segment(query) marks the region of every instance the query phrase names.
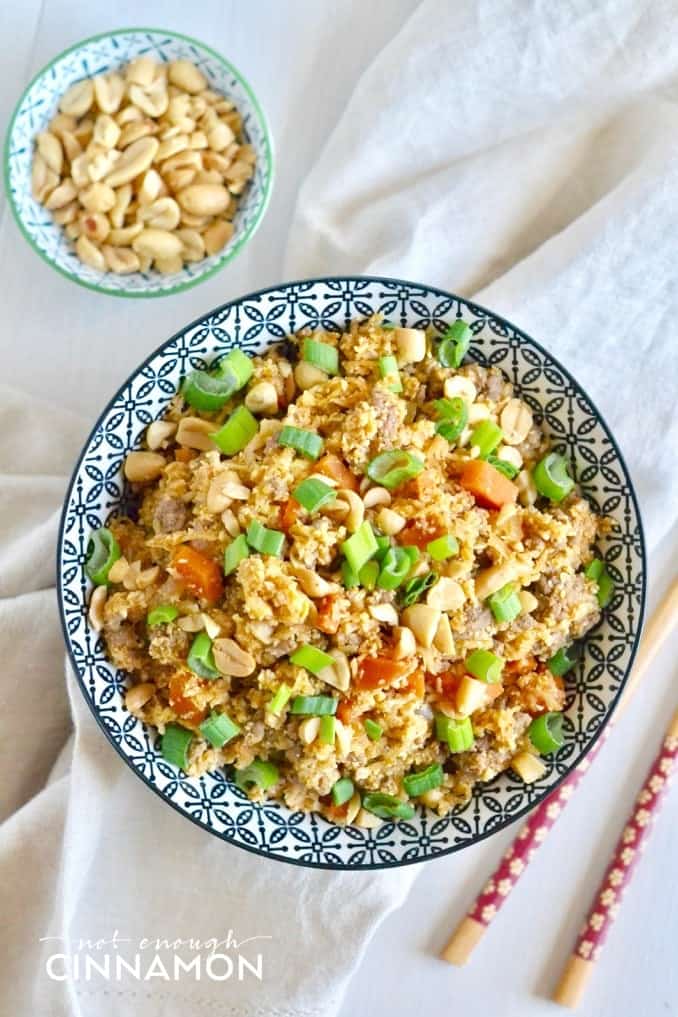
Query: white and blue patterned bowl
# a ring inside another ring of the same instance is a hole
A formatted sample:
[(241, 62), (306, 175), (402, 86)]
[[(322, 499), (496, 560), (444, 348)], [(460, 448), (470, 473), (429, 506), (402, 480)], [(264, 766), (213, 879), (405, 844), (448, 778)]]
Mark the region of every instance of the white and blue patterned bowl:
[[(236, 68), (211, 48), (189, 37), (163, 30), (142, 28), (113, 31), (86, 39), (60, 54), (34, 78), (19, 101), (7, 133), (4, 157), (5, 189), (19, 229), (40, 257), (66, 277), (88, 288), (105, 294), (130, 297), (164, 296), (180, 292), (215, 274), (239, 252), (253, 235), (262, 220), (270, 198), (273, 182), (273, 149), (271, 135), (263, 112), (251, 88)], [(73, 83), (83, 78), (118, 68), (141, 54), (149, 54), (160, 62), (187, 58), (201, 69), (213, 89), (224, 94), (234, 102), (243, 118), (243, 132), (257, 155), (255, 174), (242, 195), (234, 221), (234, 235), (222, 251), (199, 262), (188, 264), (179, 272), (167, 276), (153, 270), (123, 276), (98, 271), (83, 264), (78, 258), (62, 227), (54, 223), (50, 212), (33, 199), (31, 192), (31, 172), (35, 136), (46, 127), (57, 111), (59, 99)]]
[[(65, 503), (58, 547), (58, 586), (63, 625), (73, 667), (86, 700), (111, 744), (141, 779), (175, 809), (211, 833), (252, 852), (300, 865), (331, 868), (379, 868), (418, 862), (464, 848), (495, 833), (528, 812), (569, 773), (593, 746), (613, 711), (633, 661), (641, 629), (645, 595), (645, 550), (636, 497), (619, 449), (599, 413), (565, 368), (523, 332), (484, 308), (434, 288), (391, 279), (358, 277), (322, 279), (285, 284), (227, 303), (178, 332), (147, 359), (115, 395), (98, 420), (76, 466)], [(107, 661), (102, 640), (87, 624), (87, 608), (91, 587), (83, 568), (88, 537), (125, 503), (122, 463), (128, 451), (137, 446), (149, 422), (161, 416), (184, 375), (193, 367), (203, 367), (235, 345), (255, 354), (304, 326), (336, 330), (378, 311), (401, 325), (442, 328), (459, 313), (471, 324), (474, 335), (470, 358), (503, 370), (555, 443), (571, 459), (578, 482), (596, 511), (615, 517), (617, 527), (601, 548), (616, 589), (600, 624), (587, 636), (578, 668), (567, 677), (566, 742), (558, 753), (546, 759), (545, 777), (528, 787), (508, 771), (476, 790), (470, 802), (442, 819), (421, 807), (412, 821), (387, 823), (374, 830), (333, 825), (320, 816), (291, 811), (279, 803), (253, 804), (220, 771), (191, 780), (159, 756), (157, 734), (126, 711), (124, 704), (125, 676)]]

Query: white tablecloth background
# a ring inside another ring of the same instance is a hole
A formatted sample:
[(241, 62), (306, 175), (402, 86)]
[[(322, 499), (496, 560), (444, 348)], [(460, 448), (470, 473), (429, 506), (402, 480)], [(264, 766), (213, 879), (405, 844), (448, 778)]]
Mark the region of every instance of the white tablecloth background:
[[(148, 352), (184, 323), (221, 301), (280, 280), (297, 190), (349, 100), (359, 76), (417, 6), (412, 0), (320, 2), (309, 0), (219, 2), (208, 0), (190, 10), (174, 0), (117, 4), (114, 16), (109, 5), (28, 1), (4, 8), (0, 52), (0, 125), (3, 129), (25, 82), (57, 52), (79, 38), (110, 28), (141, 23), (188, 32), (224, 51), (251, 81), (268, 113), (275, 136), (278, 174), (271, 207), (257, 237), (227, 271), (188, 293), (163, 300), (126, 302), (92, 294), (63, 280), (35, 257), (19, 236), (2, 196), (0, 208), (0, 268), (3, 290), (0, 354), (4, 381), (35, 396), (36, 413), (42, 398), (57, 400), (92, 421), (107, 397)], [(468, 969), (459, 971), (438, 963), (434, 954), (512, 835), (506, 832), (491, 843), (427, 866), (405, 905), (381, 926), (350, 986), (343, 1014), (387, 1013), (400, 1017), (416, 1010), (460, 1009), (471, 1017), (493, 1013), (503, 1017), (541, 1017), (555, 1012), (543, 998), (565, 956), (645, 766), (654, 752), (662, 720), (675, 703), (675, 641), (654, 665), (654, 675), (539, 856)], [(628, 896), (581, 1013), (587, 1015), (633, 1013), (641, 1017), (658, 1017), (678, 1011), (675, 952), (678, 935), (676, 796), (662, 818)], [(668, 538), (653, 556), (651, 606), (667, 575), (672, 546)], [(633, 358), (637, 351), (626, 347), (620, 355)], [(489, 279), (463, 281), (478, 287)], [(637, 0), (640, 20), (646, 5)], [(640, 417), (652, 407), (636, 407)]]

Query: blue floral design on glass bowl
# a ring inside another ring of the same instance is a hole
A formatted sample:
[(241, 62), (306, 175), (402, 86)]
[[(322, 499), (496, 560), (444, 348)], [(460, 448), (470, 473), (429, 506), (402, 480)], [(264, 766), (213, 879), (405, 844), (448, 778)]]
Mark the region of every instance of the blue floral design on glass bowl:
[[(180, 292), (212, 276), (231, 260), (251, 238), (261, 222), (270, 198), (274, 173), (272, 140), (265, 116), (250, 86), (235, 67), (208, 46), (189, 37), (163, 30), (140, 28), (109, 32), (86, 39), (60, 54), (34, 78), (19, 101), (6, 136), (4, 159), (5, 187), (14, 216), (22, 233), (39, 256), (63, 275), (77, 283), (101, 293), (130, 297), (162, 296)], [(45, 128), (57, 111), (59, 99), (73, 83), (83, 78), (116, 69), (142, 54), (148, 54), (160, 62), (186, 58), (196, 64), (207, 77), (210, 87), (231, 99), (243, 117), (243, 130), (257, 157), (255, 173), (240, 199), (234, 222), (235, 230), (232, 238), (222, 251), (199, 262), (186, 264), (180, 272), (164, 275), (154, 270), (124, 275), (98, 271), (81, 263), (62, 228), (53, 221), (51, 213), (33, 199), (31, 192), (31, 170), (36, 135)]]
[[(108, 739), (144, 782), (173, 807), (212, 834), (255, 853), (300, 865), (331, 868), (379, 868), (419, 862), (461, 849), (486, 838), (527, 813), (569, 773), (593, 746), (615, 707), (632, 664), (641, 629), (645, 594), (645, 550), (636, 497), (620, 451), (599, 413), (565, 368), (520, 329), (484, 308), (437, 289), (405, 281), (365, 277), (342, 277), (296, 282), (261, 291), (220, 306), (176, 334), (147, 359), (115, 395), (98, 420), (78, 461), (65, 503), (58, 546), (59, 597), (65, 636), (81, 690)], [(460, 314), (475, 332), (470, 358), (498, 368), (511, 380), (556, 445), (571, 460), (578, 481), (595, 509), (616, 519), (616, 528), (601, 547), (616, 590), (600, 624), (588, 636), (576, 671), (567, 678), (566, 741), (560, 752), (546, 759), (547, 772), (537, 783), (527, 786), (508, 772), (477, 788), (470, 801), (442, 819), (420, 806), (412, 821), (387, 823), (374, 830), (332, 825), (322, 817), (295, 812), (276, 802), (253, 804), (220, 771), (191, 780), (159, 756), (157, 734), (125, 711), (124, 678), (106, 659), (103, 642), (87, 623), (87, 604), (92, 587), (82, 570), (89, 533), (119, 508), (124, 496), (122, 465), (127, 452), (137, 446), (148, 424), (161, 415), (186, 371), (209, 362), (235, 345), (254, 354), (304, 326), (336, 330), (378, 311), (403, 326), (440, 328)]]

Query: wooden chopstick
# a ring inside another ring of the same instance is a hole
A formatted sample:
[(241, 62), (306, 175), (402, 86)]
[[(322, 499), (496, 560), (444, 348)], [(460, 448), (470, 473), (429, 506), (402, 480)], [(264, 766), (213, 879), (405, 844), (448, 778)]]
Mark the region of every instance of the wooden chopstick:
[(645, 674), (678, 619), (678, 577), (672, 583), (646, 626), (631, 674), (616, 712), (597, 743), (587, 756), (547, 798), (531, 813), (465, 917), (459, 923), (440, 955), (442, 959), (453, 965), (464, 966), (524, 872), (533, 855), (555, 822), (610, 733), (613, 725), (628, 706)]
[(585, 923), (552, 998), (560, 1005), (574, 1009), (578, 1006), (595, 966), (608, 933), (617, 915), (619, 906), (664, 800), (678, 757), (678, 709), (673, 719), (615, 848), (614, 853), (594, 897)]

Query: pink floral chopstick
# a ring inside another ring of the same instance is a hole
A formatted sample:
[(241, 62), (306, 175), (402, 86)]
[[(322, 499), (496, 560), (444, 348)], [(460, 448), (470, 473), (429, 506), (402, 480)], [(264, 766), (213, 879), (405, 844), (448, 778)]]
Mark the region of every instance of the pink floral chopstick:
[(617, 844), (612, 858), (594, 898), (593, 903), (553, 997), (556, 1002), (572, 1008), (577, 1006), (585, 989), (608, 933), (616, 917), (623, 897), (659, 812), (673, 775), (678, 757), (678, 710), (673, 720)]
[[(464, 965), (507, 899), (537, 849), (546, 837), (612, 730), (612, 721), (587, 757), (572, 771), (559, 787), (536, 808), (521, 829), (467, 914), (458, 925), (441, 954), (441, 958), (456, 966)], [(650, 620), (642, 639), (634, 667), (621, 702), (613, 720), (617, 721), (630, 702), (640, 682), (661, 646), (672, 630), (678, 615), (678, 579), (675, 579)]]

